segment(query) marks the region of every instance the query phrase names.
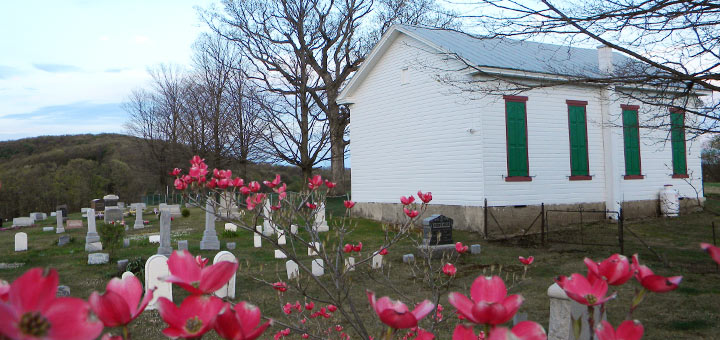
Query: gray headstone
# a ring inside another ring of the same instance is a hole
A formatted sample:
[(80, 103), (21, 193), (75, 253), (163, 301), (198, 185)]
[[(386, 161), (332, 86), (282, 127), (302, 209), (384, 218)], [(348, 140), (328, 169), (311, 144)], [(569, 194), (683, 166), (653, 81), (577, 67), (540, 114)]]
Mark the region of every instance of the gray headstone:
[(57, 297), (69, 297), (71, 293), (70, 287), (65, 285), (59, 285), (57, 289), (56, 296)]
[(142, 207), (138, 205), (134, 205), (136, 212), (136, 217), (133, 229), (140, 229), (144, 228), (143, 213)]
[(100, 251), (102, 250), (102, 246), (101, 242), (94, 242), (90, 243), (86, 243), (85, 247), (85, 251), (88, 252), (95, 252)]
[(215, 226), (214, 202), (212, 200), (208, 200), (206, 204), (205, 224), (205, 228), (202, 239), (200, 245), (201, 250), (220, 250), (220, 243), (216, 233)]
[(170, 255), (173, 250), (171, 244), (171, 214), (167, 211), (162, 211), (160, 221), (160, 240), (158, 249), (157, 254), (162, 255)]
[(13, 222), (12, 225), (15, 226), (19, 227), (30, 226), (34, 223), (34, 221), (32, 217), (20, 217), (16, 218), (13, 218)]
[(63, 212), (60, 210), (59, 209), (56, 213), (56, 218), (57, 222), (56, 233), (62, 233), (65, 231), (63, 221), (64, 223), (63, 216)]
[(116, 206), (105, 206), (104, 222), (107, 223), (124, 220), (123, 219), (123, 209)]
[(471, 255), (472, 254), (480, 254), (481, 252), (481, 245), (477, 244), (474, 244), (470, 246)]
[(91, 265), (101, 264), (105, 264), (109, 262), (109, 254), (105, 253), (92, 253), (88, 255), (88, 264)]
[(129, 261), (128, 259), (122, 259), (117, 261), (118, 271), (125, 271)]
[(97, 232), (96, 228), (96, 224), (95, 213), (94, 209), (88, 209), (87, 214), (87, 218), (88, 230), (86, 236), (86, 244), (92, 243), (101, 241)]
[(107, 207), (116, 206), (118, 205), (119, 196), (111, 194), (103, 197), (104, 204), (107, 211)]
[(177, 245), (178, 249), (178, 251), (187, 250), (188, 250), (188, 241), (186, 240), (179, 240)]
[(234, 250), (236, 247), (236, 243), (234, 242), (227, 242), (226, 245), (227, 249), (230, 250)]
[(47, 219), (47, 214), (40, 212), (34, 212), (30, 214), (30, 217), (34, 219), (36, 221), (41, 221)]
[(407, 254), (403, 255), (403, 262), (406, 263), (414, 263), (415, 261), (415, 259), (414, 254)]
[(43, 232), (47, 232), (54, 231), (54, 228), (52, 227), (43, 227)]
[(58, 240), (58, 246), (62, 246), (68, 243), (69, 243), (70, 239), (71, 238), (67, 235), (62, 235), (64, 236), (60, 236)]
[(123, 241), (123, 247), (127, 248), (128, 247), (130, 246), (130, 239), (128, 238), (124, 238)]
[(22, 251), (26, 251), (28, 247), (28, 245), (27, 234), (23, 232), (20, 232), (15, 234), (15, 251), (17, 252)]

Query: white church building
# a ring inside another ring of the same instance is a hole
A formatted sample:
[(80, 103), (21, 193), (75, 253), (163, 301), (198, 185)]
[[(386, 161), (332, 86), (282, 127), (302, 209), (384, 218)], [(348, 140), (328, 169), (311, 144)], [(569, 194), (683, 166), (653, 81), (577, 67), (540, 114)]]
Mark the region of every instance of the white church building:
[(440, 213), (452, 218), (459, 229), (483, 230), (485, 201), (496, 217), (521, 225), (538, 212), (541, 204), (548, 208), (623, 211), (628, 218), (658, 215), (658, 196), (666, 184), (679, 191), (683, 209), (703, 202), (700, 141), (686, 140), (684, 122), (692, 117), (673, 107), (676, 102), (652, 104), (653, 88), (632, 88), (584, 83), (569, 84), (568, 79), (584, 75), (595, 76), (614, 72), (630, 59), (608, 48), (588, 49), (505, 39), (477, 39), (459, 32), (397, 25), (387, 31), (343, 90), (338, 102), (349, 106), (352, 116), (351, 131), (352, 198), (357, 204), (353, 210), (356, 215), (392, 222), (404, 220), (398, 198), (421, 191), (432, 191), (433, 199), (429, 213)]

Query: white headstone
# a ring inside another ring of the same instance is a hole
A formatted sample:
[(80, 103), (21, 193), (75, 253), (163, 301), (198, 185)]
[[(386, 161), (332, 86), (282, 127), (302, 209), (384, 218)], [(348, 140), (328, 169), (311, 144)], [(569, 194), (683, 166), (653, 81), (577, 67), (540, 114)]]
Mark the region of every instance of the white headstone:
[(92, 254), (88, 254), (88, 264), (91, 265), (101, 264), (105, 264), (109, 262), (109, 254), (107, 253), (90, 253)]
[[(236, 278), (237, 274), (235, 273), (232, 277), (228, 283), (215, 292), (215, 296), (216, 295), (221, 298), (228, 297), (231, 299), (235, 299)], [(216, 254), (212, 263), (215, 264), (222, 261), (226, 261), (236, 263), (238, 262), (235, 256), (231, 253), (227, 251), (221, 251)]]
[(235, 232), (237, 231), (237, 226), (235, 224), (231, 223), (226, 223), (225, 225), (225, 229), (226, 231)]
[(22, 251), (26, 251), (28, 247), (27, 234), (23, 232), (20, 232), (15, 234), (15, 251), (17, 252)]
[(160, 243), (160, 235), (149, 235), (149, 243)]
[(64, 233), (65, 229), (64, 228), (63, 222), (63, 217), (62, 210), (58, 210), (56, 213), (56, 218), (57, 222), (56, 233)]
[[(308, 256), (317, 256), (321, 246), (320, 242), (310, 242), (308, 249)], [(314, 248), (313, 246), (314, 244)]]
[(90, 243), (86, 243), (85, 247), (85, 251), (90, 252), (94, 252), (101, 251), (102, 249), (102, 243), (100, 242), (94, 242)]
[(325, 211), (325, 207), (324, 203), (320, 203), (320, 205), (316, 213), (315, 218), (315, 222), (314, 227), (317, 232), (325, 232), (329, 231), (329, 226), (326, 220)]
[(121, 279), (124, 279), (131, 276), (136, 276), (131, 272), (127, 271), (122, 274)]
[(172, 217), (178, 217), (182, 216), (180, 206), (179, 204), (173, 205), (168, 205), (164, 203), (160, 203), (159, 208), (160, 212), (164, 211), (168, 211)]
[(86, 245), (90, 243), (99, 242), (100, 238), (97, 232), (96, 227), (96, 220), (95, 213), (93, 209), (88, 209), (87, 212), (88, 219), (87, 217), (88, 230), (86, 236)]
[(81, 213), (86, 213), (92, 208), (83, 207), (85, 208), (81, 208)]
[(383, 255), (378, 254), (380, 253), (375, 253), (372, 259), (372, 268), (374, 269), (378, 269), (382, 268)]
[(292, 224), (291, 227), (291, 234), (293, 234), (293, 235), (297, 234), (298, 230), (298, 225)]
[(34, 218), (30, 217), (19, 217), (17, 218), (13, 218), (13, 222), (12, 225), (15, 226), (21, 227), (26, 226), (31, 226), (34, 222)]
[[(574, 339), (572, 319), (582, 318), (581, 335), (578, 340), (590, 340), (588, 313), (588, 308), (570, 299), (559, 285), (555, 283), (548, 288), (547, 293), (550, 299), (550, 312), (547, 339), (552, 340), (569, 340)], [(594, 306), (594, 320), (599, 324), (600, 312), (599, 306)]]
[(286, 239), (284, 231), (280, 229), (277, 230), (278, 238), (278, 244), (281, 245), (285, 245), (286, 243)]
[(220, 250), (220, 243), (216, 233), (215, 224), (216, 219), (215, 214), (215, 208), (214, 203), (211, 199), (206, 202), (205, 224), (205, 228), (202, 239), (200, 243), (200, 250)]
[(143, 207), (139, 204), (141, 203), (137, 203), (132, 205), (134, 206), (136, 213), (136, 217), (133, 229), (143, 229), (144, 227), (143, 212)]
[(323, 260), (321, 259), (314, 259), (312, 262), (312, 274), (315, 276), (320, 276), (324, 275), (324, 267)]
[(289, 260), (287, 261), (286, 262), (286, 269), (288, 280), (290, 280), (298, 277), (299, 275), (299, 268), (298, 264), (294, 261), (293, 260)]
[(285, 258), (287, 257), (283, 251), (281, 250), (275, 250), (275, 258), (278, 259)]
[(54, 231), (54, 228), (52, 227), (43, 227), (43, 229), (41, 229), (45, 232), (52, 231)]
[(256, 234), (254, 234), (254, 247), (257, 248), (261, 248), (262, 246), (262, 239), (260, 235)]
[(271, 205), (271, 201), (269, 197), (265, 202), (264, 206), (263, 207), (263, 235), (267, 236), (271, 236), (275, 231), (275, 227), (271, 221), (272, 211), (270, 207)]
[(157, 288), (154, 293), (153, 298), (146, 308), (149, 309), (156, 309), (156, 302), (159, 297), (164, 297), (172, 301), (172, 287), (171, 283), (163, 281), (160, 279), (170, 275), (167, 263), (168, 258), (163, 255), (152, 255), (147, 261), (145, 265), (145, 288), (146, 292), (153, 288)]
[(57, 215), (56, 214), (58, 213), (54, 212), (51, 212), (50, 216), (52, 217), (56, 217)]
[(349, 257), (345, 259), (345, 267), (347, 271), (354, 271), (355, 269), (355, 261), (354, 257)]

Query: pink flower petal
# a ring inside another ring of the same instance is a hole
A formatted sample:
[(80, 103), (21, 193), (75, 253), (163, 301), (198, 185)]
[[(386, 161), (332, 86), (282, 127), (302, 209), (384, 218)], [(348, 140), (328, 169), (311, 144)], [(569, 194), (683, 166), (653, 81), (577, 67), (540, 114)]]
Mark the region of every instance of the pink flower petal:
[(10, 289), (8, 302), (16, 308), (21, 313), (32, 310), (42, 310), (45, 306), (56, 298), (57, 287), (59, 278), (56, 270), (52, 269), (47, 272), (41, 268), (32, 268), (26, 272), (12, 283)]
[(428, 300), (425, 300), (422, 302), (417, 306), (415, 308), (412, 312), (412, 313), (417, 320), (421, 320), (422, 319), (435, 308), (434, 304)]
[(644, 332), (644, 328), (640, 322), (636, 320), (625, 320), (618, 327), (615, 335), (617, 339), (628, 340), (638, 340), (642, 338)]
[(221, 288), (224, 285), (235, 275), (238, 267), (238, 263), (226, 261), (222, 261), (202, 269), (200, 281), (199, 289), (207, 293), (214, 292)]
[(546, 340), (547, 338), (545, 331), (541, 325), (535, 322), (531, 321), (523, 321), (518, 323), (513, 327), (511, 331), (515, 337), (516, 337), (520, 340)]
[(89, 298), (88, 301), (94, 312), (106, 327), (114, 327), (122, 325), (125, 325), (131, 321), (131, 311), (124, 297), (113, 291), (108, 290), (102, 295), (94, 291)]
[(472, 300), (476, 303), (483, 301), (486, 302), (502, 302), (505, 298), (507, 294), (507, 289), (502, 279), (498, 276), (487, 277), (485, 276), (480, 276), (471, 284), (471, 291), (470, 291)]
[(449, 303), (455, 307), (460, 313), (462, 315), (470, 321), (474, 323), (478, 323), (478, 322), (473, 315), (473, 309), (474, 303), (468, 298), (464, 295), (456, 292), (451, 292), (448, 297)]
[(49, 339), (59, 339), (90, 340), (97, 338), (101, 333), (103, 329), (103, 324), (98, 319), (90, 320), (90, 307), (88, 303), (83, 300), (76, 298), (57, 298), (47, 305), (43, 313), (51, 325), (47, 337)]

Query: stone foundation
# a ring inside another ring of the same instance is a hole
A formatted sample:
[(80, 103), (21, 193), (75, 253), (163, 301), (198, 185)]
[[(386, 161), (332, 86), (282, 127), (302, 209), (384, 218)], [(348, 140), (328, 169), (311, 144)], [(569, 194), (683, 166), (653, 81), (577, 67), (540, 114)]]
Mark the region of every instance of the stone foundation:
[[(516, 206), (488, 206), (488, 235), (492, 237), (509, 236), (521, 234), (532, 224), (532, 228), (528, 233), (539, 233), (542, 221), (538, 217), (542, 209), (540, 205), (520, 205)], [(551, 204), (545, 205), (547, 224), (553, 227), (598, 221), (606, 219), (605, 202), (593, 202), (591, 203), (565, 204)], [(455, 230), (475, 231), (482, 233), (484, 229), (484, 206), (466, 206), (429, 204), (423, 218), (435, 214), (441, 214), (453, 219)], [(404, 223), (408, 218), (404, 215), (401, 203), (384, 203), (358, 202), (351, 211), (353, 216), (371, 219), (387, 223)], [(627, 220), (660, 216), (659, 200), (644, 200), (642, 201), (628, 201), (623, 203), (623, 211)], [(685, 198), (680, 200), (681, 215), (703, 210), (697, 199)], [(701, 205), (705, 199), (700, 199)], [(498, 222), (503, 231), (498, 228)], [(585, 211), (580, 215), (579, 210)]]

